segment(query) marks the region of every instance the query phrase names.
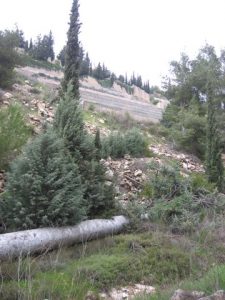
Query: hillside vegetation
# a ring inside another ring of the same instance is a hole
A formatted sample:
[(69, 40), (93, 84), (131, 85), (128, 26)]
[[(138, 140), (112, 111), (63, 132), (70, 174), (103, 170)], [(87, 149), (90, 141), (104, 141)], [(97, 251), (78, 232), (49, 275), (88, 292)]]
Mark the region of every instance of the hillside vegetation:
[[(225, 236), (224, 232), (225, 224), (224, 147), (224, 107), (225, 95), (224, 50), (218, 57), (213, 46), (205, 45), (193, 61), (183, 53), (180, 61), (173, 61), (171, 78), (167, 78), (164, 92), (154, 89), (155, 95), (162, 93), (171, 101), (163, 113), (160, 123), (136, 121), (129, 113), (121, 114), (115, 111), (99, 111), (94, 104), (81, 105), (79, 88), (82, 76), (92, 75), (105, 90), (116, 83), (130, 95), (135, 84), (149, 95), (153, 92), (148, 83), (143, 84), (140, 76), (133, 75), (130, 81), (122, 74), (118, 78), (102, 64), (92, 69), (88, 54), (81, 49), (78, 33), (80, 29), (78, 0), (73, 0), (67, 44), (59, 58), (62, 65), (48, 61), (54, 59), (53, 40), (51, 33), (28, 43), (20, 30), (0, 32), (0, 49), (0, 150), (0, 226), (1, 234), (20, 230), (45, 227), (58, 227), (77, 224), (86, 219), (109, 218), (115, 215), (125, 215), (130, 221), (123, 233), (55, 250), (1, 262), (0, 271), (1, 281), (0, 300), (22, 299), (52, 299), (56, 300), (73, 299), (130, 299), (169, 300), (177, 289), (185, 290), (181, 299), (223, 299), (214, 293), (219, 290), (225, 290), (225, 259), (224, 250)], [(36, 67), (35, 76), (22, 72), (18, 65)], [(215, 294), (211, 298), (193, 296), (192, 291), (201, 292), (208, 296)], [(64, 72), (63, 79), (56, 76), (58, 69)], [(5, 46), (10, 47), (11, 56), (7, 55)], [(22, 49), (22, 55), (15, 50), (16, 46)]]

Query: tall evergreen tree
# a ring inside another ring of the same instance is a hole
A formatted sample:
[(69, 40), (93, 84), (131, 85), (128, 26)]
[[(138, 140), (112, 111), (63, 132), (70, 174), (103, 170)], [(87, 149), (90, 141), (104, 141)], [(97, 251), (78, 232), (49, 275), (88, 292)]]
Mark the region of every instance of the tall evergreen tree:
[(54, 128), (58, 135), (64, 139), (65, 145), (73, 159), (78, 164), (81, 177), (82, 183), (85, 188), (84, 193), (84, 198), (88, 207), (89, 215), (92, 216), (100, 212), (105, 209), (108, 209), (114, 205), (113, 196), (113, 186), (107, 186), (105, 183), (105, 169), (99, 161), (100, 153), (96, 147), (99, 142), (96, 140), (96, 146), (93, 138), (85, 132), (82, 112), (79, 103), (79, 99), (74, 99), (74, 88), (72, 83), (68, 83), (68, 88), (60, 102), (56, 114), (54, 122)]
[(54, 41), (52, 33), (52, 31), (50, 31), (48, 37), (48, 44), (47, 42), (48, 48), (48, 58), (52, 59), (51, 60), (52, 62), (55, 58), (54, 47), (53, 48), (54, 44)]
[(81, 24), (79, 20), (79, 1), (77, 0), (73, 0), (73, 1), (70, 18), (70, 23), (69, 27), (67, 44), (66, 48), (65, 63), (64, 80), (62, 84), (63, 91), (66, 91), (68, 83), (71, 82), (73, 89), (73, 94), (75, 98), (79, 98), (79, 72), (81, 59), (80, 54), (80, 45), (79, 38), (80, 28)]
[(12, 31), (3, 31), (5, 32), (0, 31), (0, 87), (4, 88), (8, 87), (12, 84), (14, 73), (14, 69), (17, 64), (19, 64), (20, 59), (18, 54), (16, 50), (15, 51), (15, 47), (18, 47), (18, 37), (16, 33)]
[(209, 182), (215, 183), (219, 191), (221, 191), (223, 187), (223, 181), (224, 169), (222, 160), (221, 155), (221, 144), (219, 134), (218, 127), (215, 114), (216, 112), (216, 105), (211, 88), (209, 88), (208, 95), (208, 103), (207, 126), (207, 133), (206, 137), (207, 141), (206, 147), (206, 173), (208, 177)]
[(66, 47), (65, 45), (58, 55), (57, 58), (58, 59), (60, 60), (62, 66), (64, 67), (65, 65), (65, 57), (66, 51)]
[(88, 55), (88, 54), (87, 52), (85, 56), (83, 60), (82, 58), (82, 62), (80, 68), (80, 76), (88, 76), (90, 73), (90, 59)]

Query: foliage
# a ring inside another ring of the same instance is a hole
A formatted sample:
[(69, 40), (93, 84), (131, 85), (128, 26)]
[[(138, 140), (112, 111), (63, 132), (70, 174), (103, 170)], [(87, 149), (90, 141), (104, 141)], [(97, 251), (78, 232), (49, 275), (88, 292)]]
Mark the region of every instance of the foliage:
[(224, 175), (224, 171), (223, 162), (221, 156), (221, 144), (218, 130), (218, 126), (215, 117), (215, 104), (214, 104), (212, 99), (210, 97), (208, 100), (208, 106), (207, 129), (207, 138), (206, 161), (206, 174), (207, 172), (209, 182), (215, 183), (217, 187), (220, 192), (223, 188)]
[(184, 110), (180, 110), (176, 116), (176, 121), (170, 129), (169, 139), (173, 141), (178, 149), (182, 149), (186, 151), (196, 155), (202, 159), (204, 158), (205, 150), (206, 125), (206, 120), (204, 116), (199, 116), (195, 111), (189, 110), (190, 111)]
[(13, 104), (8, 107), (0, 109), (0, 121), (1, 119), (0, 126), (0, 168), (6, 167), (10, 160), (15, 157), (15, 155), (19, 153), (20, 147), (24, 145), (31, 134), (31, 128), (27, 126), (25, 118), (21, 107), (15, 104)]
[(79, 71), (80, 76), (86, 76), (91, 75), (91, 71), (92, 73), (91, 68), (92, 68), (91, 65), (90, 59), (88, 55), (88, 53), (86, 53), (84, 58), (84, 54), (82, 54), (82, 59), (80, 67), (80, 73)]
[[(181, 56), (180, 61), (171, 61), (171, 77), (167, 78), (167, 82), (165, 86), (165, 92), (172, 101), (167, 107), (163, 117), (162, 123), (171, 130), (171, 134), (170, 138), (174, 140), (175, 145), (197, 155), (202, 159), (205, 157), (206, 141), (206, 125), (208, 121), (206, 117), (207, 114), (206, 105), (210, 98), (214, 99), (215, 105), (214, 109), (216, 114), (223, 115), (223, 103), (225, 99), (223, 89), (225, 77), (224, 66), (224, 51), (221, 51), (221, 55), (217, 56), (216, 52), (213, 46), (206, 44), (199, 52), (196, 58), (192, 60), (184, 53)], [(223, 117), (221, 117), (217, 127), (222, 137), (224, 134)], [(208, 116), (211, 115), (209, 111)]]
[(143, 156), (147, 153), (148, 153), (147, 147), (147, 143), (145, 138), (141, 132), (135, 128), (132, 129), (127, 131), (124, 135), (118, 132), (119, 133), (113, 133), (111, 134), (106, 138), (102, 141), (102, 155), (103, 157), (107, 157), (109, 156), (115, 158), (119, 158), (124, 157), (125, 153), (135, 157), (139, 157)]
[(73, 89), (73, 94), (76, 99), (80, 98), (79, 97), (79, 73), (82, 54), (81, 52), (79, 38), (80, 29), (79, 14), (79, 1), (77, 0), (73, 0), (72, 9), (71, 9), (69, 29), (67, 36), (68, 36), (66, 48), (65, 59), (64, 80), (63, 79), (62, 85), (63, 91), (66, 92), (69, 82), (71, 82)]
[(157, 164), (151, 166), (152, 175), (145, 187), (144, 192), (145, 195), (152, 199), (152, 203), (149, 212), (149, 216), (152, 221), (160, 221), (167, 225), (175, 232), (191, 232), (197, 229), (206, 217), (216, 219), (216, 216), (222, 216), (225, 205), (225, 197), (221, 194), (217, 194), (214, 190), (214, 186), (207, 183), (207, 179), (203, 175), (197, 174), (193, 175), (188, 178), (181, 176), (178, 167), (164, 166), (161, 167)]
[(54, 41), (53, 36), (51, 30), (48, 35), (44, 35), (42, 38), (40, 34), (37, 38), (37, 39), (33, 45), (32, 43), (32, 49), (30, 46), (29, 53), (34, 59), (39, 60), (47, 61), (49, 57), (50, 58), (52, 62), (53, 61), (55, 57), (53, 46), (54, 45)]
[(63, 68), (65, 65), (65, 60), (66, 50), (66, 46), (64, 46), (60, 52), (57, 57), (58, 61), (59, 59)]
[(112, 208), (114, 205), (113, 194), (113, 186), (107, 186), (105, 183), (105, 170), (99, 161), (99, 150), (96, 146), (100, 147), (100, 142), (98, 139), (94, 141), (94, 140), (84, 129), (83, 117), (79, 103), (73, 96), (74, 91), (73, 86), (69, 83), (68, 88), (57, 109), (54, 124), (54, 129), (61, 138), (63, 138), (65, 146), (77, 164), (78, 164), (82, 182), (85, 188), (84, 193), (84, 198), (86, 201), (88, 209), (88, 214), (92, 216), (101, 213), (105, 210)]
[(60, 71), (62, 70), (61, 66), (55, 63), (52, 63), (47, 61), (41, 60), (37, 60), (35, 59), (30, 55), (26, 53), (20, 55), (20, 61), (22, 66), (28, 66), (42, 68), (49, 70)]
[(125, 141), (126, 149), (127, 153), (135, 157), (140, 157), (146, 155), (144, 154), (148, 154), (148, 150), (147, 148), (148, 144), (145, 137), (144, 136), (137, 128), (133, 128), (125, 133)]
[(15, 66), (19, 64), (19, 56), (15, 49), (15, 47), (17, 47), (19, 42), (17, 34), (15, 32), (6, 30), (7, 31), (0, 31), (0, 87), (4, 88), (8, 87), (12, 84), (14, 75), (13, 71)]
[(14, 161), (8, 174), (7, 179), (6, 193), (4, 194), (0, 209), (2, 219), (8, 228), (21, 229), (27, 229), (48, 226), (74, 225), (85, 217), (86, 213), (83, 197), (83, 188), (78, 167), (66, 152), (63, 142), (50, 130), (34, 139), (25, 149), (22, 155)]
[[(81, 109), (79, 105), (79, 101), (74, 96), (74, 89), (72, 85), (73, 84), (69, 84), (67, 90), (64, 94), (57, 108), (54, 121), (54, 128), (59, 136), (64, 139), (66, 147), (75, 159), (79, 161), (84, 153), (82, 155), (83, 149), (83, 144), (85, 135), (83, 117)], [(91, 152), (94, 149), (90, 149)]]

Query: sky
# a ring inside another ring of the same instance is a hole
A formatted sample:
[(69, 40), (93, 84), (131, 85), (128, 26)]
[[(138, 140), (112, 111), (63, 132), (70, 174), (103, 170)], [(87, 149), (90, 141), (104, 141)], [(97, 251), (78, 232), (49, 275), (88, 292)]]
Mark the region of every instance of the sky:
[[(219, 50), (225, 48), (225, 0), (219, 0), (93, 0), (80, 0), (80, 20), (82, 24), (81, 29), (80, 40), (84, 48), (95, 65), (99, 62), (104, 63), (112, 71), (118, 75), (127, 73), (131, 75), (133, 71), (137, 74), (141, 75), (144, 80), (149, 80), (151, 85), (161, 85), (163, 76), (168, 74), (170, 61), (179, 60), (181, 52), (186, 52), (192, 59), (207, 42)], [(66, 42), (70, 11), (72, 4), (72, 0), (0, 0), (1, 7), (0, 12), (0, 30), (11, 29), (17, 24), (19, 28), (23, 30), (27, 39), (34, 38), (39, 34), (46, 34), (52, 29), (55, 41), (55, 50), (57, 54)]]

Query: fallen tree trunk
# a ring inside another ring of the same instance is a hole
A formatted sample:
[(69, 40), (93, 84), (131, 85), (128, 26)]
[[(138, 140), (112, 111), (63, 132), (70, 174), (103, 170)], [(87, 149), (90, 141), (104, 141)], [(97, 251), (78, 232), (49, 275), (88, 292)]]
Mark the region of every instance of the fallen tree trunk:
[(117, 216), (108, 220), (102, 219), (88, 220), (81, 223), (75, 226), (71, 226), (59, 228), (44, 228), (22, 231), (9, 233), (0, 235), (0, 260), (5, 260), (34, 253), (39, 253), (45, 251), (51, 250), (59, 247), (72, 245), (76, 243), (85, 242), (89, 240), (94, 239), (108, 235), (112, 235), (119, 232), (123, 229), (125, 225), (129, 223), (128, 219), (123, 216)]

